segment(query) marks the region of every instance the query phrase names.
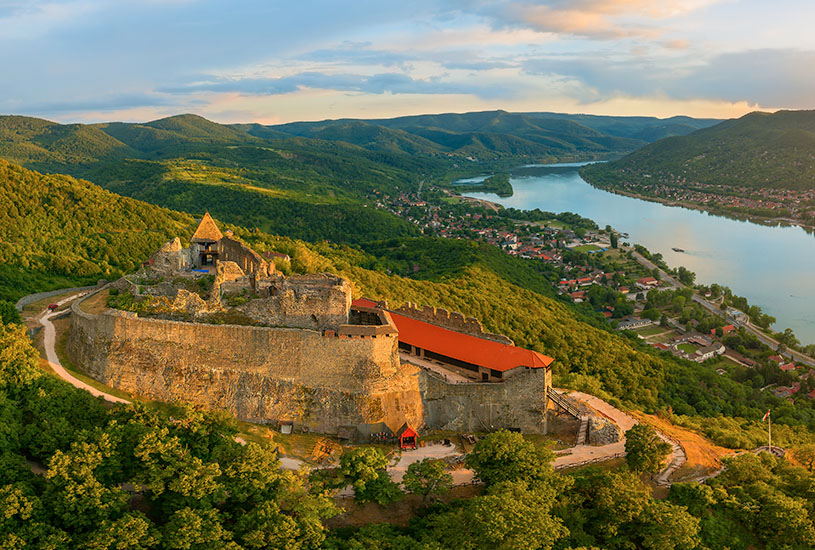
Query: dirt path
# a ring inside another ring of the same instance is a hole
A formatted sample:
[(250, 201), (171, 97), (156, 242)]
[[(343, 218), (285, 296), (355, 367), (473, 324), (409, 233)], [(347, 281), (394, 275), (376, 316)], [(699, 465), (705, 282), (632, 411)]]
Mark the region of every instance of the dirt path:
[[(625, 437), (623, 436), (619, 442), (601, 446), (582, 445), (573, 447), (570, 454), (558, 456), (552, 465), (557, 469), (572, 467), (592, 462), (599, 462), (625, 455)], [(570, 391), (567, 396), (583, 402), (613, 421), (621, 430), (623, 434), (639, 422), (634, 418), (599, 398), (595, 396), (576, 391)], [(660, 485), (671, 485), (669, 477), (687, 461), (686, 453), (680, 444), (657, 430), (657, 435), (671, 446), (671, 453), (666, 467), (655, 478), (655, 482)], [(558, 390), (565, 393), (567, 390)]]
[[(394, 482), (401, 482), (409, 466), (414, 463), (419, 462), (427, 458), (436, 459), (442, 459), (450, 457), (459, 456), (462, 454), (455, 446), (446, 446), (439, 444), (434, 444), (408, 451), (403, 451), (395, 465), (391, 466), (388, 470), (389, 475)], [(463, 485), (471, 482), (473, 478), (473, 470), (463, 469), (449, 471), (453, 477), (455, 485)]]
[[(129, 401), (104, 392), (76, 378), (66, 371), (62, 365), (58, 357), (55, 349), (56, 339), (56, 333), (54, 325), (50, 320), (51, 317), (61, 314), (63, 312), (51, 312), (46, 308), (40, 315), (38, 320), (44, 328), (44, 346), (47, 360), (50, 366), (58, 376), (72, 385), (77, 388), (86, 390), (96, 397), (101, 397), (110, 402), (115, 403), (129, 403)], [(70, 302), (84, 295), (86, 293), (79, 293), (71, 296), (59, 301), (56, 305), (62, 305)]]

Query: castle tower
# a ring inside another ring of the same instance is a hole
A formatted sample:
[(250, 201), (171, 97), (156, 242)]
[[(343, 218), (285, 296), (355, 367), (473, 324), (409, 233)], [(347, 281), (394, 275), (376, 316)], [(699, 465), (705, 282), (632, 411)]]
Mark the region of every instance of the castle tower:
[(194, 246), (194, 257), (193, 261), (198, 265), (202, 266), (213, 265), (217, 262), (218, 256), (218, 252), (215, 245), (224, 237), (207, 210), (192, 237), (191, 242)]

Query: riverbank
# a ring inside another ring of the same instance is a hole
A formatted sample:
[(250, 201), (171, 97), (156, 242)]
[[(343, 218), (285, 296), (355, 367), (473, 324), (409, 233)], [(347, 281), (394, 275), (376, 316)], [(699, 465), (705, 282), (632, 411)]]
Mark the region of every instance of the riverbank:
[(679, 207), (697, 211), (738, 221), (746, 221), (756, 224), (770, 227), (785, 226), (798, 227), (808, 232), (815, 232), (815, 225), (809, 225), (800, 220), (781, 217), (767, 217), (743, 214), (723, 208), (712, 209), (700, 204), (657, 197), (625, 191), (612, 187), (608, 188), (597, 184), (584, 177), (581, 170), (580, 176), (587, 184), (599, 190), (618, 195), (660, 204), (671, 207)]

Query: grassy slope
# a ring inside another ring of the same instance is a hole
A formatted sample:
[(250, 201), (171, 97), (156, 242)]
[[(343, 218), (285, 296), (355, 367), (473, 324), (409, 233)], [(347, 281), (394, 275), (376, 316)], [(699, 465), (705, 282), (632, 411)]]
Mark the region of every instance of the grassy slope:
[(815, 188), (815, 111), (782, 111), (772, 114), (758, 112), (680, 137), (671, 137), (649, 145), (615, 162), (587, 167), (584, 172), (591, 182), (613, 185), (624, 181), (651, 183), (655, 181), (673, 181), (677, 177), (685, 178), (688, 183), (722, 184), (748, 188), (770, 187), (802, 190)]

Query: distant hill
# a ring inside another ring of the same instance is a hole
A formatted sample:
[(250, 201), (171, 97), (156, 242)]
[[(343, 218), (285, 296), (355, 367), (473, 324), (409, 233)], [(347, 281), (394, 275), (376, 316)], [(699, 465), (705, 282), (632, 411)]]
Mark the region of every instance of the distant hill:
[(699, 119), (683, 116), (676, 116), (663, 119), (652, 117), (604, 116), (581, 114), (539, 113), (524, 113), (534, 118), (564, 119), (573, 121), (588, 127), (613, 136), (630, 138), (650, 143), (668, 137), (688, 134), (699, 129), (709, 127), (722, 121), (715, 119)]
[(509, 113), (502, 110), (458, 114), (419, 115), (385, 119), (356, 120), (346, 119), (315, 122), (297, 122), (274, 126), (255, 126), (247, 130), (255, 136), (288, 134), (306, 137), (344, 141), (370, 149), (436, 154), (440, 153), (489, 159), (504, 157), (534, 157), (540, 160), (574, 157), (595, 158), (629, 152), (657, 139), (670, 135), (682, 135), (716, 123), (715, 120), (684, 117), (661, 119), (646, 117), (611, 117), (549, 113)]
[(699, 184), (733, 186), (747, 189), (774, 188), (797, 190), (815, 189), (815, 111), (781, 111), (774, 113), (755, 112), (734, 120), (729, 120), (712, 127), (696, 131), (686, 136), (666, 138), (645, 147), (615, 162), (587, 167), (583, 172), (590, 181), (613, 186), (623, 181), (640, 182), (659, 182), (675, 186)]
[(210, 121), (197, 115), (183, 114), (142, 124), (117, 122), (100, 124), (93, 126), (143, 154), (167, 156), (191, 151), (206, 146), (218, 145), (225, 146), (252, 143), (263, 143), (260, 139), (252, 137), (244, 131)]
[(292, 123), (273, 127), (256, 124), (222, 125), (189, 113), (145, 123), (60, 124), (30, 117), (0, 117), (0, 157), (41, 172), (66, 174), (91, 181), (115, 193), (197, 215), (207, 209), (223, 221), (308, 241), (328, 240), (350, 243), (417, 235), (418, 230), (411, 224), (372, 205), (381, 197), (398, 195), (416, 190), (421, 182), (448, 182), (474, 165), (460, 163), (466, 157), (483, 161), (521, 162), (593, 159), (621, 155), (645, 144), (644, 140), (599, 129), (603, 125), (620, 133), (636, 134), (658, 125), (657, 119), (583, 117), (585, 124), (571, 115), (523, 114), (493, 111), (474, 113), (412, 116), (383, 120), (354, 120)]
[(0, 157), (21, 164), (45, 169), (58, 166), (85, 166), (102, 160), (121, 159), (137, 153), (120, 141), (96, 127), (78, 124), (63, 125), (40, 119), (21, 116), (0, 116)]

